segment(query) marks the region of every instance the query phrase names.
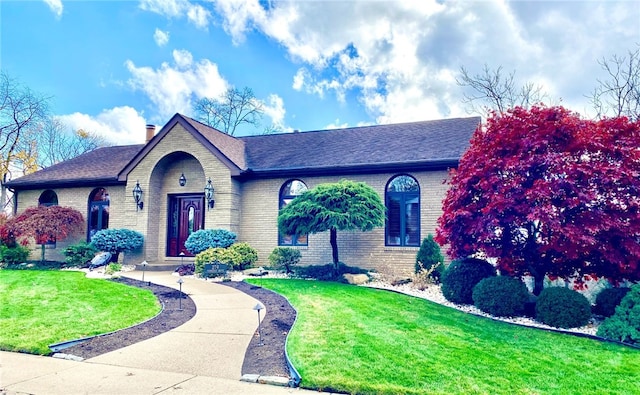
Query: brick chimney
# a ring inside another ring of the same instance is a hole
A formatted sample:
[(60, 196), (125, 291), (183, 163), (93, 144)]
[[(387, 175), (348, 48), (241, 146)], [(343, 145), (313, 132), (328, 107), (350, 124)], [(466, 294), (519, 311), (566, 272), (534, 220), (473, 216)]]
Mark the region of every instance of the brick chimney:
[(155, 129), (156, 129), (155, 125), (147, 124), (146, 127), (146, 143), (147, 143), (154, 137), (155, 133)]

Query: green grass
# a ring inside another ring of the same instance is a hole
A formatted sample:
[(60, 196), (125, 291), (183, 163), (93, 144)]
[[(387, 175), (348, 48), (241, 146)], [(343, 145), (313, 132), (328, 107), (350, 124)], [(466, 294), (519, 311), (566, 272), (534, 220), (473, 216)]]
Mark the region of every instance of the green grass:
[(83, 272), (63, 271), (24, 271), (0, 270), (0, 349), (46, 355), (50, 353), (48, 345), (59, 342), (107, 332), (127, 327), (154, 316), (160, 311), (160, 306), (152, 292), (101, 279), (87, 279)]
[(298, 320), (290, 334), (288, 350), (291, 360), (302, 375), (302, 387), (362, 394), (640, 394), (640, 350), (574, 336), (515, 326), (468, 314), (421, 299), (381, 290), (316, 281), (262, 279), (250, 281), (286, 296), (299, 313)]

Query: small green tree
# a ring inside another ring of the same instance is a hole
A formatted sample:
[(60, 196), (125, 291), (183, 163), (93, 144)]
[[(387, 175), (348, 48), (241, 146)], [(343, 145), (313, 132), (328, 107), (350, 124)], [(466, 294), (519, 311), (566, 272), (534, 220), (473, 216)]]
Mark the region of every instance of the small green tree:
[(301, 252), (297, 249), (289, 247), (276, 247), (271, 253), (268, 258), (270, 263), (272, 267), (277, 268), (284, 268), (288, 274), (289, 272), (290, 274), (292, 266), (298, 264), (301, 258)]
[(143, 244), (144, 239), (143, 235), (135, 231), (127, 229), (104, 229), (99, 231), (92, 237), (91, 242), (95, 247), (101, 251), (110, 252), (112, 255), (111, 262), (118, 262), (118, 257), (121, 252), (132, 251), (140, 248)]
[(440, 246), (436, 243), (432, 234), (429, 234), (422, 242), (419, 250), (416, 256), (415, 273), (418, 274), (424, 271), (431, 271), (431, 276), (439, 280), (441, 269), (444, 263), (444, 257), (441, 251)]
[(298, 196), (280, 211), (278, 218), (278, 226), (281, 233), (294, 235), (305, 234), (312, 234), (329, 230), (334, 269), (337, 273), (339, 262), (337, 236), (337, 230), (353, 230), (370, 231), (377, 227), (383, 226), (385, 215), (385, 207), (378, 193), (365, 183), (343, 180), (337, 183), (321, 184)]

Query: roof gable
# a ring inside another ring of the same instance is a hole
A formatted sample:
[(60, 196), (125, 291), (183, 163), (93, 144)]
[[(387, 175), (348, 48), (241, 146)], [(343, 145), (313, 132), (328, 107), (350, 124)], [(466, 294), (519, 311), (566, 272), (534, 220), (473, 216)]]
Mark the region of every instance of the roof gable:
[(155, 146), (178, 124), (179, 124), (216, 157), (230, 169), (232, 175), (239, 175), (245, 166), (244, 151), (244, 142), (183, 115), (176, 113), (171, 119), (121, 170), (118, 175), (119, 181), (125, 181), (129, 172), (138, 165)]

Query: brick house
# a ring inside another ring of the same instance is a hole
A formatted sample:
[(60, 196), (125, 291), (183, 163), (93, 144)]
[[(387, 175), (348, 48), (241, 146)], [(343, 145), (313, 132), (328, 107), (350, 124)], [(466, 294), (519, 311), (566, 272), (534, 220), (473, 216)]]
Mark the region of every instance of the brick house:
[[(224, 228), (237, 233), (239, 241), (247, 242), (259, 252), (259, 265), (267, 265), (270, 252), (277, 246), (290, 246), (302, 250), (302, 264), (324, 264), (332, 261), (328, 233), (294, 236), (278, 234), (277, 217), (279, 209), (298, 194), (319, 184), (347, 179), (365, 182), (378, 192), (388, 208), (386, 225), (371, 232), (339, 232), (338, 240), (341, 260), (349, 265), (370, 268), (386, 265), (402, 271), (413, 270), (415, 255), (422, 239), (435, 230), (446, 188), (443, 183), (449, 168), (456, 166), (480, 120), (476, 117), (316, 131), (241, 137), (233, 137), (177, 113), (156, 135), (154, 126), (147, 126), (147, 144), (100, 148), (75, 158), (11, 181), (7, 185), (15, 194), (15, 213), (39, 204), (57, 204), (76, 208), (87, 216), (86, 232), (61, 242), (47, 255), (53, 259), (62, 259), (61, 252), (67, 244), (87, 239), (98, 230), (106, 228), (127, 228), (143, 233), (146, 240), (141, 251), (126, 254), (124, 263), (133, 264), (145, 260), (151, 265), (178, 265), (183, 258), (184, 243), (189, 233), (202, 228)], [(141, 192), (140, 206), (135, 202), (133, 191), (137, 186)], [(205, 189), (209, 182), (214, 191), (211, 200), (206, 196)]]

